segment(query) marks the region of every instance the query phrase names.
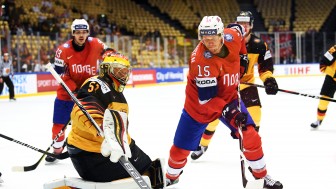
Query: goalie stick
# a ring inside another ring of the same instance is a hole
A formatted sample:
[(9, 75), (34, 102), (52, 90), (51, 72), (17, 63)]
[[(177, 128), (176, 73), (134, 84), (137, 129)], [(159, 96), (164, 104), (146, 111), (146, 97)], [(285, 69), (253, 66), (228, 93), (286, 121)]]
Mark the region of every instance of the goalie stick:
[[(310, 97), (315, 99), (319, 99), (333, 102), (336, 102), (336, 99), (323, 97), (318, 95), (314, 95), (302, 93), (288, 90), (280, 89), (276, 89), (279, 91), (286, 93), (288, 93), (301, 96)], [(257, 84), (245, 82), (242, 82), (242, 84), (253, 86), (259, 87), (261, 88), (265, 88), (265, 86)]]
[(17, 140), (10, 137), (2, 134), (0, 132), (0, 137), (1, 137), (8, 140), (24, 146), (39, 152), (53, 157), (57, 159), (65, 159), (69, 157), (69, 154), (66, 152), (58, 155), (51, 153), (48, 152), (43, 150), (30, 145)]
[[(239, 139), (240, 155), (240, 161), (241, 167), (242, 181), (243, 187), (247, 189), (262, 189), (264, 185), (264, 179), (259, 179), (251, 181), (248, 181), (246, 177), (245, 170), (245, 160), (243, 159), (246, 159), (245, 155), (242, 153), (244, 152), (243, 143), (242, 124), (238, 126), (238, 130), (240, 137), (237, 139)], [(239, 86), (238, 87), (238, 110), (241, 111), (241, 100)]]
[[(16, 166), (12, 167), (12, 170), (16, 172), (26, 172), (30, 171), (35, 170), (40, 163), (45, 158), (46, 154), (43, 154), (35, 164), (27, 166)], [(44, 151), (49, 151), (50, 149), (53, 145), (58, 139), (62, 134), (66, 128), (67, 126), (70, 122), (70, 119), (63, 127), (52, 142), (52, 144)], [(63, 155), (66, 158), (64, 158), (65, 160), (69, 156), (68, 152), (64, 152)], [(67, 154), (67, 157), (66, 156)]]
[[(95, 121), (87, 111), (76, 97), (71, 91), (62, 79), (57, 73), (49, 62), (46, 66), (49, 71), (53, 76), (61, 85), (66, 91), (70, 96), (72, 99), (85, 115), (97, 130), (100, 136), (104, 137), (104, 133)], [(147, 189), (151, 189), (151, 188), (146, 182), (140, 174), (130, 162), (123, 156), (119, 159), (119, 162), (134, 180), (140, 188)]]

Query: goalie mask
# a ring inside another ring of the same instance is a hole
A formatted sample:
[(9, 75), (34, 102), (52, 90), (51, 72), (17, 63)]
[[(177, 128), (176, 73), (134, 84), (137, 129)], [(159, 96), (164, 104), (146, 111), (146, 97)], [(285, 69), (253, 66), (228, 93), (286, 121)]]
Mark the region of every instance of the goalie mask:
[(104, 77), (108, 79), (109, 80), (116, 81), (118, 82), (112, 82), (114, 83), (114, 87), (116, 91), (121, 92), (123, 91), (126, 85), (130, 75), (132, 69), (129, 60), (123, 55), (119, 53), (112, 53), (107, 56), (106, 56), (101, 64), (99, 69), (100, 77)]

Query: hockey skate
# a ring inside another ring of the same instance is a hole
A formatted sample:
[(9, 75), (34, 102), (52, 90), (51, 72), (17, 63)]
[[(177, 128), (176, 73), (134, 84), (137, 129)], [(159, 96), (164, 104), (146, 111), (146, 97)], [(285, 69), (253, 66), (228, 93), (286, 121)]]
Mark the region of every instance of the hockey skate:
[[(45, 159), (46, 160), (46, 164), (52, 164), (57, 162), (57, 159), (54, 157), (48, 155)], [(57, 154), (61, 154), (64, 148), (65, 147), (60, 147), (62, 148), (54, 148), (54, 152), (52, 153), (59, 155)]]
[(198, 151), (193, 151), (191, 155), (191, 159), (196, 160), (199, 158), (207, 151), (208, 147), (209, 146), (202, 146), (200, 145), (197, 150)]
[[(270, 175), (267, 175), (261, 179), (264, 179), (264, 183), (263, 188), (266, 189), (282, 189), (283, 187), (282, 183), (279, 182), (281, 181), (277, 181), (271, 178)], [(250, 167), (248, 167), (248, 169), (252, 174), (255, 179), (260, 179), (256, 177), (253, 174), (252, 168)]]
[(273, 179), (268, 175), (267, 175), (263, 178), (264, 180), (264, 189), (283, 189), (283, 187), (282, 183), (279, 183), (281, 182)]
[(169, 186), (176, 184), (179, 182), (179, 177), (183, 172), (182, 170), (181, 173), (177, 175), (171, 175), (167, 173), (166, 172), (166, 177), (165, 181), (166, 183), (166, 187)]
[(316, 120), (315, 122), (311, 123), (311, 125), (310, 126), (315, 129), (319, 126), (321, 125), (322, 121), (323, 120)]
[(166, 186), (171, 186), (169, 185), (177, 184), (179, 181), (179, 179), (174, 180), (166, 178)]

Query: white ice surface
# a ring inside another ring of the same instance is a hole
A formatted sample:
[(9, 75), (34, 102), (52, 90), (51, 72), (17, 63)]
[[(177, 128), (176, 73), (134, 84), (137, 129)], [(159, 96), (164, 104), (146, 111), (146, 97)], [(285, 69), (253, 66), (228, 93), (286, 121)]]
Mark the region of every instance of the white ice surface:
[[(285, 189), (336, 189), (336, 107), (334, 102), (330, 103), (325, 120), (318, 130), (312, 131), (310, 127), (311, 122), (316, 120), (317, 99), (279, 92), (276, 96), (269, 96), (265, 94), (264, 89), (259, 89), (263, 108), (260, 133), (263, 142), (263, 146), (269, 174), (283, 183)], [(169, 151), (172, 144), (174, 134), (184, 103), (184, 84), (172, 85), (149, 87), (126, 88), (125, 92), (130, 108), (129, 120), (131, 124), (129, 130), (131, 135), (142, 149), (153, 158), (161, 157), (167, 160)], [(238, 189), (242, 188), (238, 140), (231, 139), (228, 129), (220, 124), (206, 154), (197, 161), (189, 160), (177, 185), (170, 188), (179, 189), (191, 189), (216, 188)], [(47, 149), (51, 142), (51, 130), (54, 95), (32, 97), (18, 98), (16, 102), (10, 102), (6, 99), (0, 99), (0, 133), (43, 150)], [(58, 178), (78, 176), (69, 159), (60, 161), (55, 165), (45, 165), (44, 160), (34, 171), (26, 172), (12, 172), (11, 167), (21, 165), (32, 165), (40, 158), (42, 154), (16, 143), (0, 138), (0, 170), (4, 183), (0, 184), (0, 188), (13, 189), (25, 188), (34, 189), (43, 188), (44, 183)], [(315, 77), (277, 78), (280, 89), (292, 90), (303, 93), (318, 95), (324, 78), (320, 75)], [(250, 173), (246, 172), (248, 179), (252, 179)]]

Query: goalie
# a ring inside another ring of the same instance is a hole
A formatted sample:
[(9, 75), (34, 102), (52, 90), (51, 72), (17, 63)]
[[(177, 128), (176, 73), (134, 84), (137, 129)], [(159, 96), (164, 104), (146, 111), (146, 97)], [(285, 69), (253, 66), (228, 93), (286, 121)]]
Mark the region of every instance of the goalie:
[(157, 189), (164, 187), (164, 182), (162, 170), (162, 163), (159, 158), (152, 162), (149, 156), (140, 149), (128, 133), (128, 120), (127, 115), (129, 110), (127, 102), (123, 94), (124, 89), (131, 73), (131, 67), (127, 58), (121, 54), (111, 52), (105, 56), (103, 61), (100, 65), (99, 72), (99, 76), (92, 77), (86, 80), (78, 92), (77, 97), (87, 111), (104, 132), (105, 138), (100, 136), (95, 128), (76, 104), (71, 112), (72, 128), (68, 136), (67, 143), (68, 151), (72, 162), (79, 175), (85, 180), (97, 182), (108, 182), (129, 177), (128, 173), (118, 161), (121, 156), (126, 156), (141, 175), (146, 175), (150, 178), (152, 188)]

